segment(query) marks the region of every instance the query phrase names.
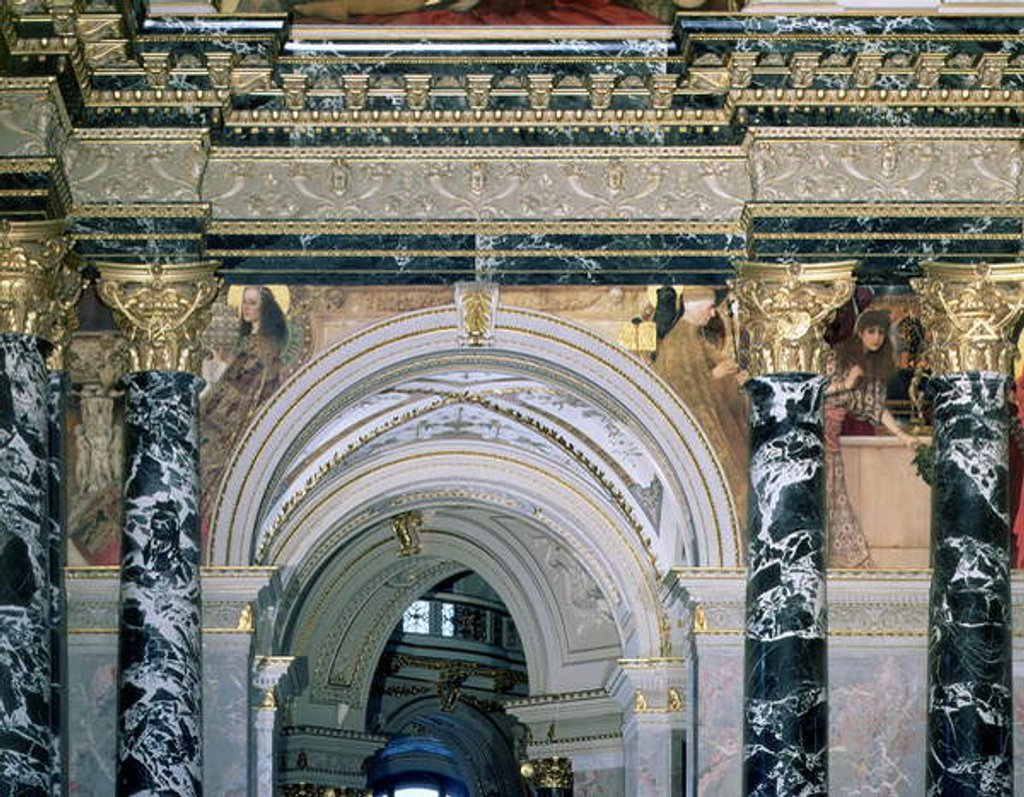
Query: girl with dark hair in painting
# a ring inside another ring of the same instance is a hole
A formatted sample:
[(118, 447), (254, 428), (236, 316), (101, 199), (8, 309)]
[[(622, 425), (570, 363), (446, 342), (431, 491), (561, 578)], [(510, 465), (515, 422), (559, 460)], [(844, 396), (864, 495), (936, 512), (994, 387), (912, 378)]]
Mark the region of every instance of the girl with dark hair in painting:
[(243, 290), (239, 310), (239, 337), (234, 356), (203, 402), (201, 419), (202, 441), (201, 460), (203, 493), (201, 514), (205, 517), (209, 502), (219, 486), (227, 462), (238, 435), (247, 425), (257, 410), (280, 385), (282, 370), (282, 355), (288, 342), (288, 325), (284, 314), (272, 291), (266, 287), (248, 286)]
[(839, 438), (844, 420), (850, 415), (882, 426), (910, 447), (916, 445), (915, 439), (902, 428), (885, 405), (888, 382), (895, 372), (896, 366), (889, 335), (890, 317), (886, 310), (866, 310), (857, 317), (852, 336), (837, 345), (828, 369), (829, 380), (825, 394), (825, 430), (826, 497), (829, 540), (829, 566), (851, 568), (873, 566), (873, 560), (848, 495)]

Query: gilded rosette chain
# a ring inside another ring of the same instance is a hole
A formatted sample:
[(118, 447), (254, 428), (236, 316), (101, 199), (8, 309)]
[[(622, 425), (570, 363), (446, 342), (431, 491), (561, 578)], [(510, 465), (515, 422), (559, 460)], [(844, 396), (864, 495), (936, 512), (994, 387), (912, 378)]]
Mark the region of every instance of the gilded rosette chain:
[(552, 757), (529, 760), (521, 766), (521, 774), (526, 778), (532, 781), (537, 788), (552, 789), (571, 789), (573, 785), (573, 772), (571, 759), (556, 756)]
[(76, 319), (75, 308), (82, 288), (76, 261), (68, 257), (70, 246), (64, 233), (62, 221), (32, 222), (13, 222), (0, 219), (0, 331), (36, 336), (51, 342), (58, 348), (65, 346)]
[(766, 263), (742, 262), (737, 264), (738, 277), (730, 283), (739, 304), (740, 317), (748, 337), (745, 347), (751, 376), (789, 372), (808, 373), (821, 372), (828, 347), (823, 338), (825, 326), (837, 308), (851, 297), (854, 285), (852, 274), (854, 260), (829, 263)]
[(99, 296), (110, 308), (119, 327), (125, 335), (131, 371), (183, 371), (199, 375), (204, 352), (200, 339), (201, 333), (209, 321), (212, 303), (220, 289), (221, 279), (213, 274), (217, 263), (205, 262), (196, 264), (154, 264), (127, 266), (120, 264), (97, 264), (101, 275), (97, 288)]
[(953, 373), (967, 371), (1012, 372), (1016, 347), (1011, 335), (1024, 308), (1024, 263), (962, 264), (927, 262), (922, 265), (925, 276), (910, 281), (921, 300), (921, 317), (927, 333), (927, 360), (934, 373)]

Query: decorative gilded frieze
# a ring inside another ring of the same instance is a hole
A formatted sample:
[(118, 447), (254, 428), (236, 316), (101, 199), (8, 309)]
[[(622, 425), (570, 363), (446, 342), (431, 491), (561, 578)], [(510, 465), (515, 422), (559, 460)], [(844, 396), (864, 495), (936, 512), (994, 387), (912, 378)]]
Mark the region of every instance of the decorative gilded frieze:
[(17, 80), (0, 81), (0, 152), (6, 157), (22, 157), (50, 155), (50, 138), (59, 123), (59, 115), (46, 88), (42, 88), (21, 90)]
[(919, 129), (881, 136), (873, 132), (870, 139), (848, 137), (845, 130), (818, 131), (800, 137), (800, 132), (774, 130), (759, 132), (750, 153), (752, 171), (754, 175), (757, 201), (958, 201), (1014, 202), (1020, 198), (1019, 180), (1022, 166), (1019, 136), (1016, 131), (963, 130), (963, 136)]
[(736, 264), (738, 276), (731, 284), (739, 304), (742, 322), (749, 335), (748, 351), (750, 376), (775, 373), (820, 371), (829, 347), (823, 339), (824, 326), (837, 308), (850, 298), (853, 290), (852, 271), (856, 261), (844, 261), (825, 263), (769, 263), (744, 261)]
[(526, 149), (479, 151), (467, 159), (464, 150), (393, 151), (379, 154), (348, 150), (328, 158), (311, 151), (302, 156), (248, 157), (236, 151), (213, 153), (203, 179), (202, 198), (212, 204), (214, 218), (318, 219), (322, 218), (378, 220), (396, 217), (418, 219), (553, 219), (582, 218), (617, 220), (624, 218), (719, 220), (738, 218), (751, 193), (746, 165), (736, 150), (721, 148), (705, 152), (677, 150), (588, 151), (560, 150), (551, 154)]
[(199, 186), (207, 158), (208, 143), (204, 133), (199, 131), (177, 131), (143, 130), (149, 135), (131, 135), (133, 131), (118, 130), (95, 134), (77, 133), (69, 139), (64, 154), (64, 165), (75, 204), (99, 203), (176, 202), (193, 202), (199, 200)]
[(204, 351), (199, 336), (209, 320), (211, 306), (222, 282), (214, 273), (218, 263), (210, 261), (194, 263), (143, 264), (95, 263), (101, 274), (97, 287), (98, 295), (112, 311), (116, 322), (126, 337), (130, 371), (184, 371), (199, 375)]
[(69, 243), (64, 233), (64, 221), (13, 222), (0, 219), (0, 331), (38, 336), (54, 344), (61, 350), (61, 358), (75, 320), (74, 311), (82, 283), (76, 261), (68, 257)]
[(927, 331), (928, 360), (935, 373), (952, 373), (966, 371), (985, 371), (1012, 374), (1016, 347), (1013, 337), (1016, 324), (1024, 308), (1024, 262), (976, 264), (928, 262), (922, 264), (925, 276), (911, 281), (921, 300), (921, 317)]

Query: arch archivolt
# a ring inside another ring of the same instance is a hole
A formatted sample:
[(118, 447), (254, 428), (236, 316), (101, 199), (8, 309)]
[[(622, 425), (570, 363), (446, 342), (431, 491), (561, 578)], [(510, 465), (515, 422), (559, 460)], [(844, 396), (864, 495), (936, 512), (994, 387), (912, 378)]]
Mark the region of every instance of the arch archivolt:
[[(217, 502), (211, 530), (211, 563), (279, 565), (283, 592), (276, 614), (275, 651), (308, 657), (314, 701), (346, 703), (348, 728), (361, 731), (377, 662), (408, 604), (445, 578), (465, 568), (476, 572), (500, 595), (516, 624), (524, 648), (532, 694), (604, 688), (619, 658), (653, 658), (670, 654), (670, 622), (659, 591), (662, 576), (672, 565), (733, 565), (737, 546), (734, 512), (720, 467), (689, 413), (670, 389), (632, 356), (578, 326), (536, 312), (499, 307), (492, 346), (459, 347), (455, 308), (443, 307), (402, 316), (367, 330), (317, 356), (296, 373), (262, 412), (237, 448)], [(390, 520), (407, 510), (422, 513), (419, 554), (400, 558)]]
[[(335, 459), (373, 446), (374, 439), (387, 440), (399, 426), (415, 427), (416, 417), (402, 417), (409, 407), (397, 406), (393, 417), (376, 418), (384, 428), (376, 430), (369, 412), (357, 419), (345, 413), (425, 375), (490, 371), (506, 379), (532, 379), (535, 384), (578, 399), (589, 408), (588, 431), (612, 429), (638, 453), (629, 458), (604, 448), (612, 438), (591, 439), (557, 423), (550, 407), (489, 408), (534, 437), (543, 437), (588, 473), (607, 498), (632, 512), (637, 535), (649, 539), (660, 569), (678, 564), (731, 566), (736, 563), (736, 523), (729, 494), (717, 461), (687, 409), (667, 386), (626, 352), (578, 326), (538, 312), (499, 307), (493, 345), (485, 348), (459, 348), (454, 307), (442, 307), (401, 316), (365, 331), (319, 355), (294, 375), (249, 429), (235, 455), (217, 503), (211, 534), (211, 559), (214, 564), (246, 564), (266, 560), (268, 531), (276, 535), (285, 515), (297, 512), (322, 475), (334, 469)], [(617, 464), (641, 462), (649, 483), (622, 472)], [(653, 488), (642, 506), (638, 493)], [(464, 403), (482, 403), (477, 396)]]
[(533, 691), (540, 692), (600, 688), (609, 679), (611, 662), (623, 655), (620, 622), (633, 623), (633, 618), (619, 616), (585, 566), (540, 523), (509, 514), (505, 507), (415, 504), (425, 519), (420, 555), (400, 558), (387, 521), (374, 523), (323, 569), (306, 591), (308, 599), (296, 603), (291, 629), (282, 646), (310, 660), (311, 695), (315, 701), (346, 703), (352, 730), (362, 730), (375, 669), (390, 635), (410, 603), (441, 580), (465, 568), (475, 571), (502, 597), (520, 633)]

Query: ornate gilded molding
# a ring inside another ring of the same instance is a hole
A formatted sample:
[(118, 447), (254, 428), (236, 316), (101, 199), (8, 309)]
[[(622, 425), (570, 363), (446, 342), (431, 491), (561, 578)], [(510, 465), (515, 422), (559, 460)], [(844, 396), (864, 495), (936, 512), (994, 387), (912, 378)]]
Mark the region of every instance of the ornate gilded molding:
[(130, 371), (152, 370), (200, 372), (203, 352), (199, 336), (208, 321), (212, 303), (220, 288), (221, 280), (213, 273), (219, 264), (213, 260), (193, 263), (143, 264), (95, 263), (101, 274), (97, 287), (98, 295), (113, 312), (115, 320), (127, 339)]
[(522, 776), (533, 782), (535, 787), (547, 789), (555, 788), (560, 789), (572, 789), (574, 780), (571, 759), (554, 756), (552, 757), (529, 760), (522, 765), (520, 771)]
[(928, 360), (936, 373), (951, 373), (963, 371), (992, 371), (1012, 374), (1016, 346), (1011, 336), (1024, 308), (1024, 262), (969, 264), (933, 262), (922, 263), (925, 276), (910, 281), (921, 298), (922, 320), (928, 333)]
[(59, 361), (62, 366), (64, 348), (76, 321), (74, 309), (80, 292), (81, 282), (76, 260), (68, 258), (69, 244), (64, 232), (65, 220), (21, 222), (0, 220), (0, 331), (38, 336), (52, 343), (60, 353)]
[(857, 261), (841, 261), (825, 263), (774, 263), (743, 261), (736, 263), (738, 277), (730, 282), (739, 304), (741, 318), (748, 333), (749, 370), (752, 376), (785, 372), (817, 372), (821, 370), (828, 347), (823, 338), (824, 325), (838, 307), (850, 298), (853, 290), (852, 272)]

